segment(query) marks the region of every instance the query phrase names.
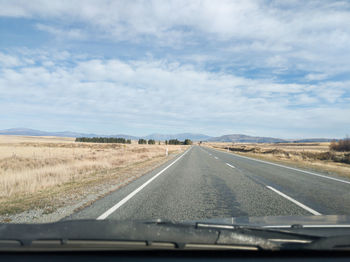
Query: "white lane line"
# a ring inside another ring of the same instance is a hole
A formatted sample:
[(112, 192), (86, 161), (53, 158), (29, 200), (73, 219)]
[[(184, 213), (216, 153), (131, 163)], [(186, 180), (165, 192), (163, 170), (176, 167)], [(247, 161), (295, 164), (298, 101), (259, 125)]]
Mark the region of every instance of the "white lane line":
[(235, 168), (235, 166), (231, 165), (228, 163), (225, 164), (231, 167), (231, 168)]
[(215, 156), (214, 158), (217, 159), (219, 158)]
[[(303, 224), (303, 228), (350, 228), (350, 225), (346, 224), (337, 224), (331, 225), (333, 224), (325, 225), (311, 225)], [(261, 227), (268, 228), (290, 228), (293, 226), (291, 225), (273, 225), (271, 226), (263, 226)]]
[(273, 191), (283, 197), (287, 199), (300, 207), (313, 214), (314, 215), (322, 215), (322, 214), (310, 208), (294, 199), (288, 196), (274, 188), (270, 186), (265, 186), (269, 189)]
[[(247, 159), (252, 160), (259, 162), (276, 166), (281, 167), (292, 170), (297, 171), (315, 176), (321, 177), (327, 179), (333, 180), (339, 182), (350, 184), (350, 181), (346, 181), (344, 180), (322, 175), (308, 171), (303, 170), (286, 166), (270, 162), (256, 159), (248, 157), (235, 154), (231, 153), (223, 152), (224, 153)], [(218, 151), (221, 152), (223, 151)]]
[(120, 201), (97, 218), (97, 220), (101, 220), (105, 219), (114, 212), (118, 209), (134, 196), (149, 184), (154, 180), (166, 170), (174, 164), (179, 160), (186, 154), (188, 153), (191, 148), (185, 152), (178, 158), (173, 162), (166, 167), (151, 178), (150, 179), (135, 190)]

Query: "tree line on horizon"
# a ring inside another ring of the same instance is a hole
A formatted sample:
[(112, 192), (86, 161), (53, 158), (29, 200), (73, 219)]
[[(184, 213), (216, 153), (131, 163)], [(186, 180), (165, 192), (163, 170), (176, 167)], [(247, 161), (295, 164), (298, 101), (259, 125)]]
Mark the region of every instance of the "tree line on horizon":
[[(129, 139), (122, 138), (102, 137), (77, 137), (74, 142), (80, 142), (101, 143), (114, 143), (131, 144), (131, 140)], [(185, 139), (184, 141), (180, 141), (177, 139), (171, 139), (169, 140), (165, 140), (165, 144), (168, 145), (192, 145), (192, 141), (189, 139)], [(148, 140), (140, 138), (138, 141), (138, 144), (147, 144), (152, 145), (156, 144), (156, 142), (153, 138)], [(158, 141), (158, 144), (160, 144), (160, 141)]]
[(103, 137), (91, 137), (93, 138), (85, 137), (77, 137), (75, 140), (75, 142), (82, 142), (99, 143), (118, 143), (127, 144), (131, 144), (131, 140), (129, 139), (121, 138)]
[[(156, 141), (152, 139), (149, 139), (148, 141), (145, 139), (139, 139), (138, 142), (138, 144), (156, 144)], [(159, 141), (158, 143), (160, 143)]]
[(189, 139), (185, 139), (183, 142), (178, 140), (179, 139), (171, 139), (169, 140), (165, 140), (165, 144), (174, 145), (192, 145), (192, 141)]
[[(165, 144), (168, 145), (191, 145), (192, 143), (193, 142), (189, 139), (185, 139), (184, 141), (180, 141), (177, 139), (171, 139), (169, 140), (165, 140)], [(138, 142), (138, 144), (156, 144), (156, 141), (152, 139), (149, 139), (148, 141), (145, 139), (139, 139)]]

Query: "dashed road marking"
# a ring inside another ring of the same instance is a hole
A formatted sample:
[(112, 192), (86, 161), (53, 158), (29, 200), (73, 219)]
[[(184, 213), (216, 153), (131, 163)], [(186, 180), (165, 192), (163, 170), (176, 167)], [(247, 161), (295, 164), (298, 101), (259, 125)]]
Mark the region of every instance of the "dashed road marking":
[(274, 188), (270, 186), (265, 186), (269, 189), (273, 191), (283, 197), (297, 205), (307, 211), (313, 214), (314, 215), (322, 215), (322, 214), (316, 211), (294, 199), (288, 196)]
[(231, 166), (229, 167), (234, 168), (236, 167), (230, 164), (226, 163), (226, 165)]

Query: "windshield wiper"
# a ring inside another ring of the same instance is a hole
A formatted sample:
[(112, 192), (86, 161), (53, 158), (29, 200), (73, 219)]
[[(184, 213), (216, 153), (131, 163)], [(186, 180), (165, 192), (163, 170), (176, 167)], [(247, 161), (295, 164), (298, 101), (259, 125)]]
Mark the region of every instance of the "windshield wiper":
[[(348, 226), (342, 227), (342, 225), (327, 225), (327, 227), (314, 225), (306, 225), (296, 224), (288, 226), (283, 226), (282, 228), (274, 227), (263, 227), (244, 225), (207, 223), (199, 222), (195, 224), (199, 228), (211, 228), (232, 230), (232, 234), (228, 237), (228, 241), (232, 241), (232, 239), (240, 239), (241, 234), (248, 235), (253, 235), (261, 239), (280, 244), (280, 249), (294, 249), (317, 250), (350, 250), (350, 231)], [(256, 239), (256, 243), (263, 247), (266, 242), (262, 242), (258, 239)], [(245, 238), (245, 242), (250, 241), (249, 239)], [(224, 234), (228, 234), (226, 230)]]
[[(306, 232), (300, 231), (301, 228), (277, 229), (240, 225), (198, 223), (192, 224), (158, 220), (154, 221), (128, 222), (108, 220), (101, 221), (93, 220), (75, 220), (46, 224), (0, 224), (0, 249), (4, 250), (21, 248), (76, 249), (116, 249), (186, 249), (228, 249), (251, 250), (273, 250), (296, 249), (321, 249), (325, 247), (340, 246), (343, 240), (347, 240), (346, 245), (350, 242), (348, 238), (331, 239), (327, 242), (325, 237)], [(339, 241), (334, 245), (334, 240)]]
[[(264, 249), (298, 249), (307, 244), (311, 243), (315, 240), (319, 240), (319, 237), (314, 235), (291, 232), (290, 230), (273, 228), (267, 228), (247, 225), (225, 224), (207, 223), (200, 222), (196, 223), (196, 228), (214, 228), (220, 230), (221, 228), (221, 233), (217, 243), (232, 243), (233, 240), (236, 243), (244, 242), (245, 243), (254, 243)], [(298, 227), (290, 227), (293, 228), (300, 228)]]
[(316, 250), (350, 250), (350, 235), (342, 235), (344, 236), (325, 237), (318, 240), (314, 241), (305, 247), (305, 249)]

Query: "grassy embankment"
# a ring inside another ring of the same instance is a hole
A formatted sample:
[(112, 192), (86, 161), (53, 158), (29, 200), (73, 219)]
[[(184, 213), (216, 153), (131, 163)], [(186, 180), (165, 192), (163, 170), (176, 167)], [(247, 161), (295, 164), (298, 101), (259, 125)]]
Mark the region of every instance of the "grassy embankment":
[(242, 155), (279, 163), (290, 164), (297, 167), (313, 169), (314, 170), (332, 173), (350, 178), (350, 152), (337, 152), (333, 150), (330, 150), (330, 143), (289, 143), (267, 144), (233, 143), (206, 143), (203, 145), (218, 149)]
[[(43, 137), (0, 136), (0, 215), (18, 213), (22, 211), (38, 208), (43, 209), (47, 212), (53, 212), (56, 208), (67, 204), (81, 197), (97, 190), (102, 185), (116, 185), (134, 179), (151, 170), (187, 148), (186, 146), (163, 145), (138, 145), (135, 141), (131, 144), (76, 143), (73, 138)], [(165, 147), (169, 149), (169, 157), (165, 156)]]

